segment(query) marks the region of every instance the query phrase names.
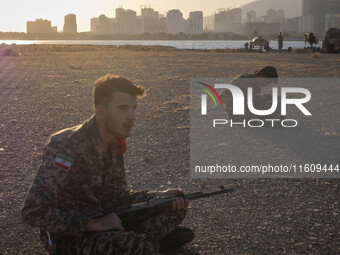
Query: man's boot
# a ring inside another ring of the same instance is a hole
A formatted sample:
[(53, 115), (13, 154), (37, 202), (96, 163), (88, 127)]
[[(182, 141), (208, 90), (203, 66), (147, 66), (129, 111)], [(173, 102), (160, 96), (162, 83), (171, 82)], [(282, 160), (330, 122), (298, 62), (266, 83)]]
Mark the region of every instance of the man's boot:
[(179, 226), (171, 232), (164, 238), (160, 240), (159, 241), (160, 248), (160, 252), (168, 251), (171, 252), (175, 251), (182, 247), (184, 245), (192, 241), (194, 237), (194, 232), (190, 229), (186, 227), (182, 226)]

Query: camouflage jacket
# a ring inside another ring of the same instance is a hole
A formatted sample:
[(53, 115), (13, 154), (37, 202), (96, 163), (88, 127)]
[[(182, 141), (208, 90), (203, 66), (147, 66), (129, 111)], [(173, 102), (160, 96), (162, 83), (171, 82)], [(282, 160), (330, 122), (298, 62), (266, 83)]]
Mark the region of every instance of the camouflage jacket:
[(116, 140), (109, 144), (110, 160), (106, 160), (97, 125), (94, 116), (83, 124), (60, 131), (52, 135), (44, 148), (43, 161), (25, 200), (21, 213), (21, 217), (23, 222), (39, 229), (43, 232), (47, 231), (54, 235), (82, 235), (89, 218), (99, 215), (108, 214), (114, 207), (147, 200), (154, 197), (156, 192), (134, 191), (128, 191), (126, 179), (123, 155), (118, 155)]

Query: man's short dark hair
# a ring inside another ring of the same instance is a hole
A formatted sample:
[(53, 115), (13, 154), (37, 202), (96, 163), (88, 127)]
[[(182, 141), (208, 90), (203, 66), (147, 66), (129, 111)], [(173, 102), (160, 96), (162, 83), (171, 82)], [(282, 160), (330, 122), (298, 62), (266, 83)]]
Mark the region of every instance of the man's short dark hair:
[(140, 97), (144, 97), (146, 94), (144, 87), (135, 85), (130, 81), (125, 78), (118, 76), (108, 74), (99, 78), (95, 83), (93, 93), (94, 107), (101, 105), (107, 107), (111, 101), (113, 93), (120, 92)]
[(263, 76), (267, 78), (278, 78), (278, 74), (275, 67), (271, 66), (266, 66), (256, 73), (258, 75), (259, 75)]

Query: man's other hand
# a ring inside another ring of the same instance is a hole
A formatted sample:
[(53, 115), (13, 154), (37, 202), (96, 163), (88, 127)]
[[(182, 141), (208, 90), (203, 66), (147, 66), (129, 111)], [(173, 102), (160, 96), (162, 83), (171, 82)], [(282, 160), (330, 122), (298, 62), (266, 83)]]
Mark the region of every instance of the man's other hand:
[(94, 218), (89, 220), (85, 230), (86, 231), (100, 232), (112, 230), (116, 230), (123, 231), (124, 229), (122, 225), (122, 221), (121, 220), (115, 213), (112, 213), (105, 216), (98, 218)]
[(158, 192), (157, 195), (158, 197), (173, 196), (178, 196), (172, 203), (172, 205), (170, 209), (173, 211), (181, 210), (189, 206), (189, 201), (190, 200), (184, 199), (184, 192), (180, 189), (169, 189), (167, 190)]

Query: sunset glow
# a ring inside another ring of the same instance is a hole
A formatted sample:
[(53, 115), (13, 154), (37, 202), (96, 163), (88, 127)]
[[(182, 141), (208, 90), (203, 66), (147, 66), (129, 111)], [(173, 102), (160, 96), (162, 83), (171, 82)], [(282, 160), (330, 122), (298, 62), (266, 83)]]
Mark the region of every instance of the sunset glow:
[(130, 0), (122, 1), (100, 0), (96, 1), (84, 0), (74, 0), (70, 1), (64, 0), (55, 1), (37, 0), (26, 1), (20, 0), (2, 0), (0, 11), (0, 31), (7, 32), (26, 32), (26, 22), (41, 18), (51, 20), (53, 26), (58, 26), (58, 32), (62, 30), (65, 15), (72, 13), (77, 14), (78, 32), (90, 31), (90, 18), (97, 17), (101, 14), (105, 14), (109, 17), (115, 17), (115, 9), (121, 6), (126, 9), (131, 9), (135, 11), (139, 14), (141, 6), (145, 6), (153, 8), (161, 13), (165, 13), (169, 10), (174, 9), (180, 9), (184, 17), (187, 18), (190, 11), (203, 11), (204, 15), (208, 15), (212, 14), (220, 8), (227, 9), (237, 7), (252, 1), (250, 0), (222, 0), (202, 1), (188, 0), (184, 1), (178, 0), (167, 1), (147, 0)]

